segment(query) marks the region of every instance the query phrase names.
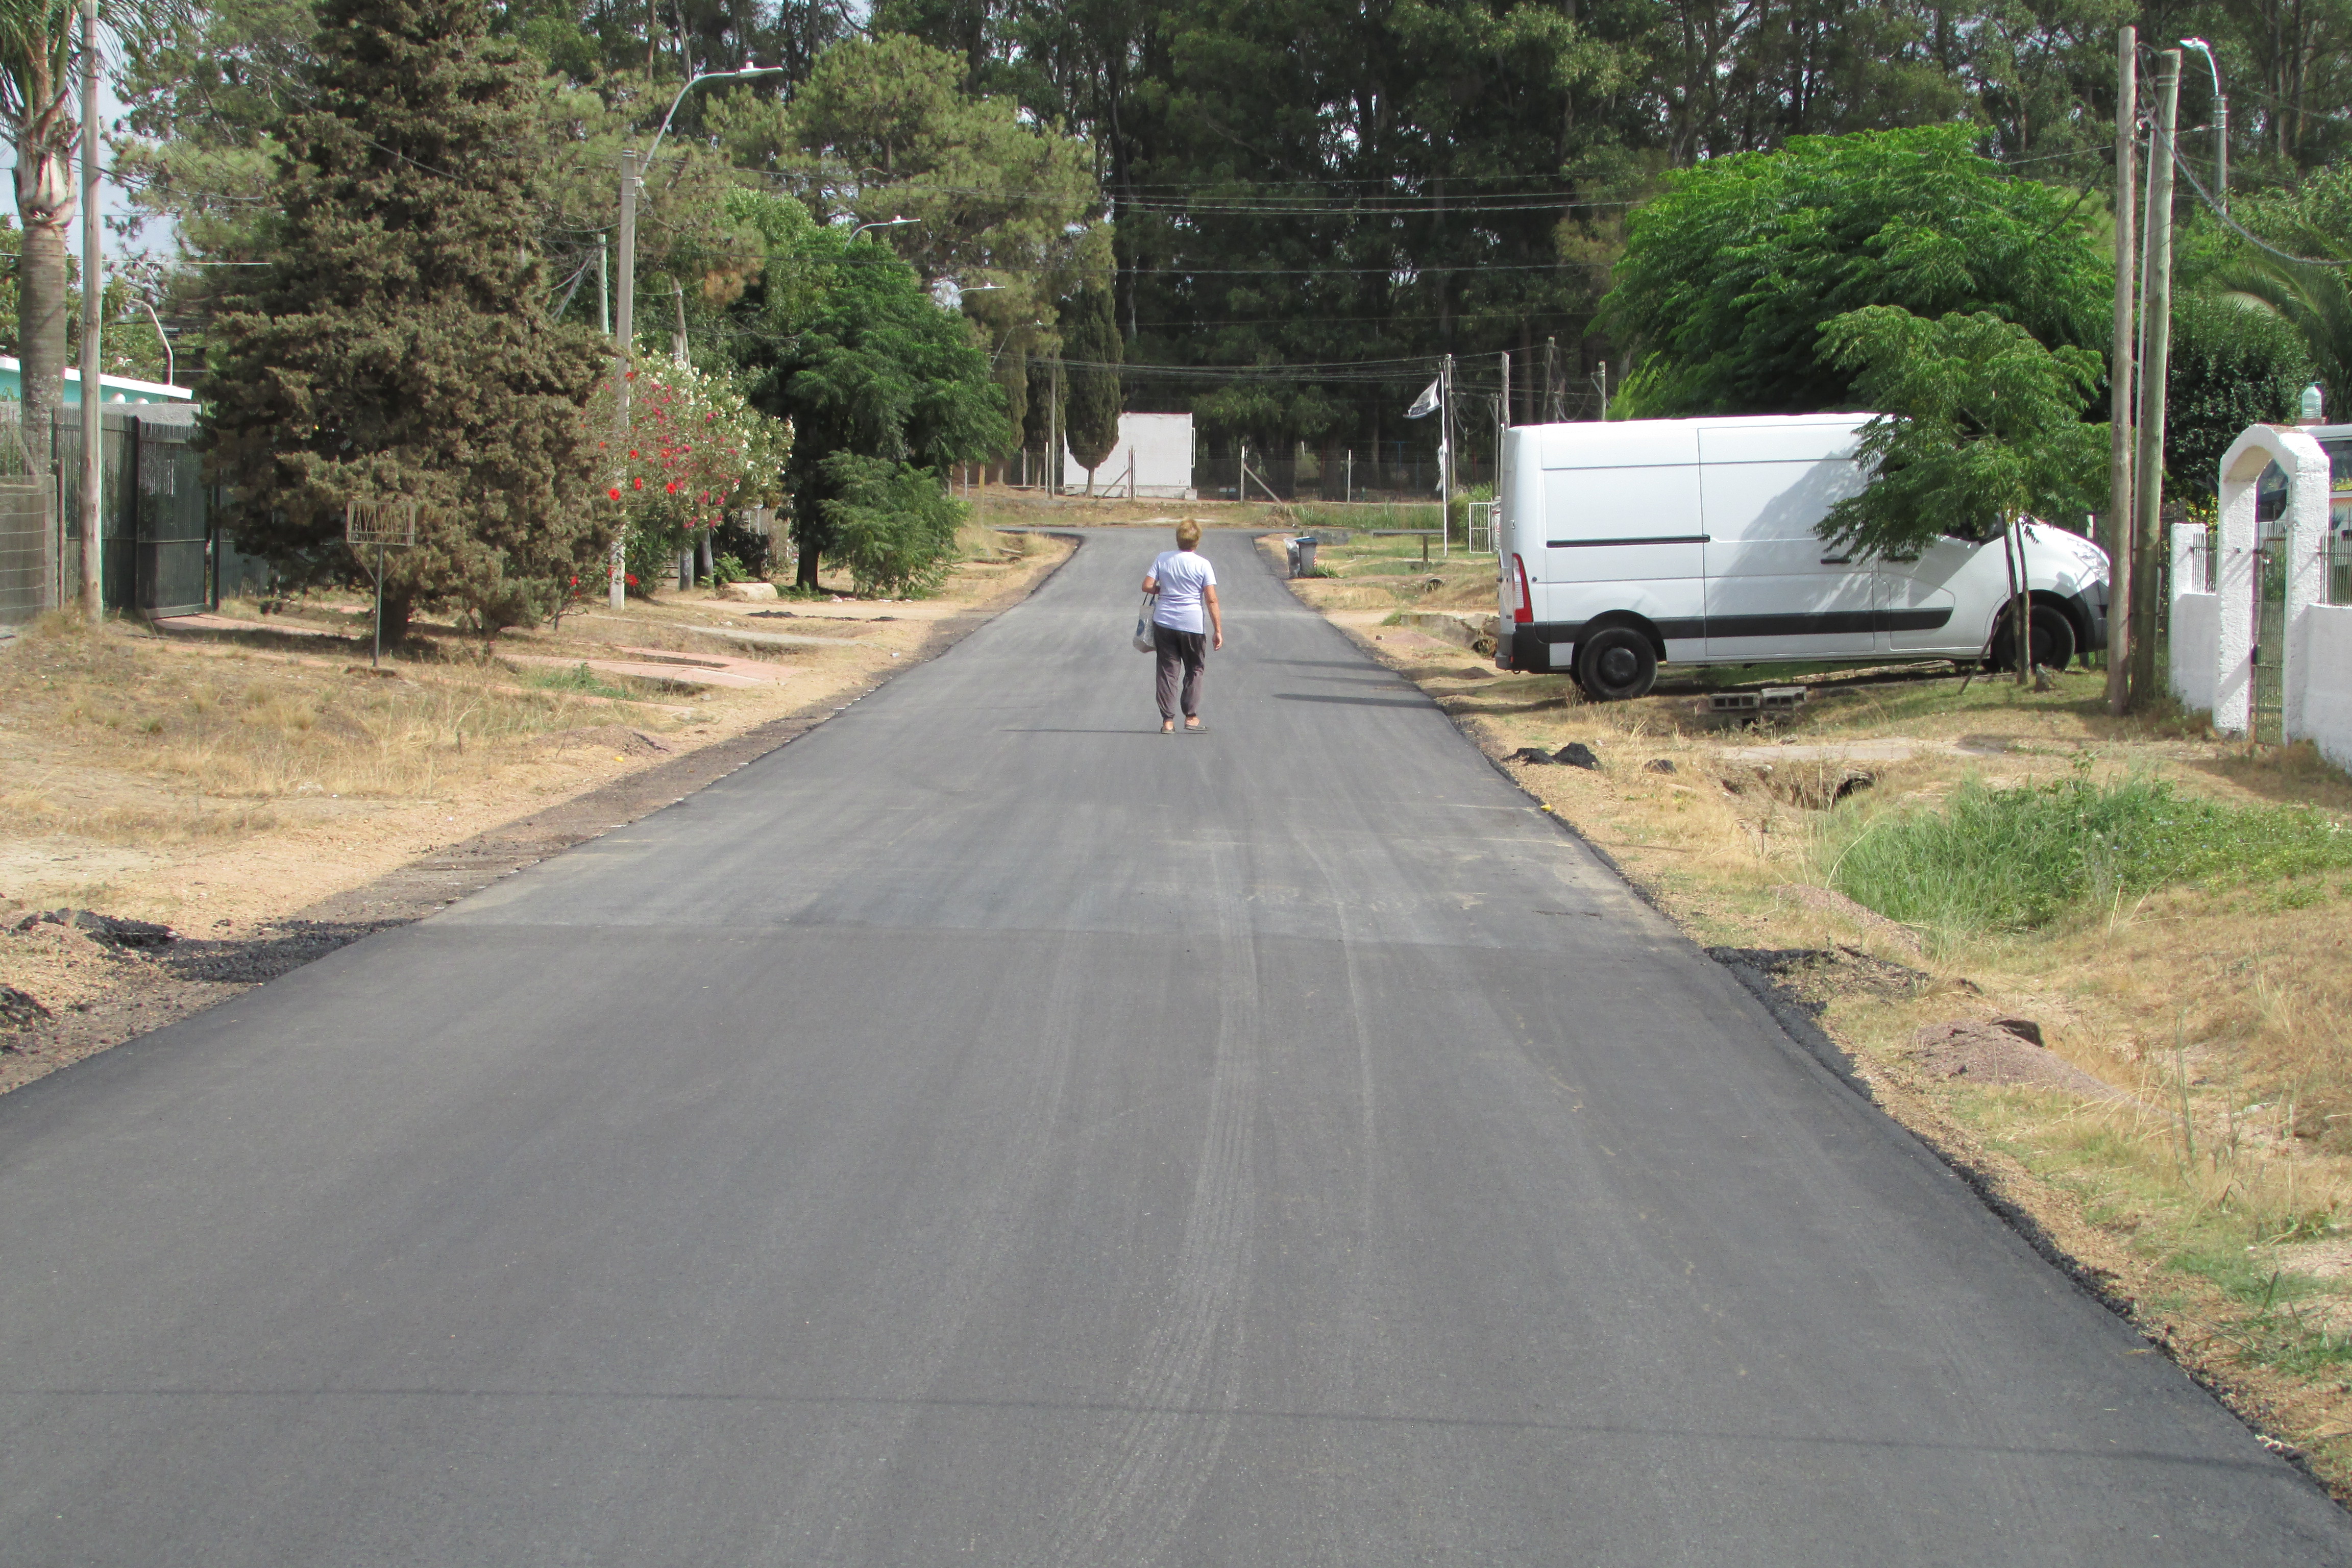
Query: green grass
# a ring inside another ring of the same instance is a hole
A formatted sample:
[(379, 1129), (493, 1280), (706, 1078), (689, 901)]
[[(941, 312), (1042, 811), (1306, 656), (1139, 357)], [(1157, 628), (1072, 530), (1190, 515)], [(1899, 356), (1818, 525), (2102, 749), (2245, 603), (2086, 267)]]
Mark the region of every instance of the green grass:
[(1819, 850), (1832, 887), (1898, 921), (1958, 933), (2030, 930), (2047, 925), (2076, 907), (2100, 907), (2169, 885), (2203, 880), (2267, 884), (2352, 863), (2352, 832), (2324, 813), (2298, 806), (2237, 806), (2181, 795), (2165, 782), (2139, 777), (2106, 787), (2078, 778), (2047, 785), (1995, 791), (1971, 780), (1938, 809), (1848, 809), (1834, 816)]
[(1441, 521), (1438, 503), (1300, 503), (1293, 510), (1299, 528), (1328, 528), (1364, 531), (1392, 529), (1436, 529)]
[(527, 679), (528, 684), (541, 689), (624, 700), (634, 698), (636, 693), (599, 678), (583, 660), (576, 668), (568, 669), (553, 668), (534, 671)]

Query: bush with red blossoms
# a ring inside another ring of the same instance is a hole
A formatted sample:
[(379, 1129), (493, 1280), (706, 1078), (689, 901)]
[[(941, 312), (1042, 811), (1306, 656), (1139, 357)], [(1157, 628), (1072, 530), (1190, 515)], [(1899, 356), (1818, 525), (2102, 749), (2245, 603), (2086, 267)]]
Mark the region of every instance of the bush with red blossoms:
[[(630, 373), (631, 405), (626, 444), (604, 447), (603, 456), (626, 452), (604, 479), (604, 504), (618, 504), (627, 531), (627, 556), (632, 564), (659, 561), (683, 549), (703, 531), (716, 527), (730, 512), (777, 502), (793, 442), (792, 426), (754, 409), (729, 378), (670, 363), (646, 363)], [(607, 380), (590, 413), (602, 428), (611, 428), (616, 413), (613, 384)]]

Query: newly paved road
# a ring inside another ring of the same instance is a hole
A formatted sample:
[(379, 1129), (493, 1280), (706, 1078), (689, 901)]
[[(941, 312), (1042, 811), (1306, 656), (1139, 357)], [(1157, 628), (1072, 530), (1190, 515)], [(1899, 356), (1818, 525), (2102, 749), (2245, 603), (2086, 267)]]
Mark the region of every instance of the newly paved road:
[(2053, 1272), (1479, 759), (1431, 705), (1290, 601), (1240, 536), (1213, 535), (1231, 635), (1212, 666), (1213, 734), (1160, 739), (1129, 617), (1156, 537), (1098, 535), (1034, 600), (787, 749), (667, 811), (199, 1017), (0, 1099), (0, 1563), (45, 1565), (1033, 1564), (1063, 1565), (2344, 1563), (2347, 1520), (2179, 1373)]

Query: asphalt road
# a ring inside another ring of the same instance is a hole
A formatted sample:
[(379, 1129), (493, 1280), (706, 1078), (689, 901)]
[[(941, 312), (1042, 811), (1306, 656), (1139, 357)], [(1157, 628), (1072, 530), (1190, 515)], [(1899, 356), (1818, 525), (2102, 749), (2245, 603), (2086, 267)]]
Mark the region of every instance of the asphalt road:
[(1146, 658), (1128, 649), (1135, 586), (1158, 536), (1097, 535), (1034, 599), (799, 742), (673, 807), (197, 1017), (0, 1098), (0, 1563), (43, 1565), (1034, 1564), (1052, 1565), (2340, 1563), (2352, 1559), (2347, 1518), (2176, 1370), (2044, 1264), (1478, 757), (1430, 703), (1292, 602), (1239, 535), (1213, 535), (1230, 637), (1211, 666), (1209, 735), (1159, 737)]

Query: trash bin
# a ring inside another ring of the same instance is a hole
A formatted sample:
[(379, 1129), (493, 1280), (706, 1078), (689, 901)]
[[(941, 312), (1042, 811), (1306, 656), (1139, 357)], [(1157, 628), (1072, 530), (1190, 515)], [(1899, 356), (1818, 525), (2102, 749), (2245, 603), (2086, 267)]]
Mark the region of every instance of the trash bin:
[(1311, 574), (1315, 569), (1316, 553), (1318, 542), (1314, 536), (1301, 536), (1292, 541), (1291, 549), (1293, 559), (1293, 577)]

